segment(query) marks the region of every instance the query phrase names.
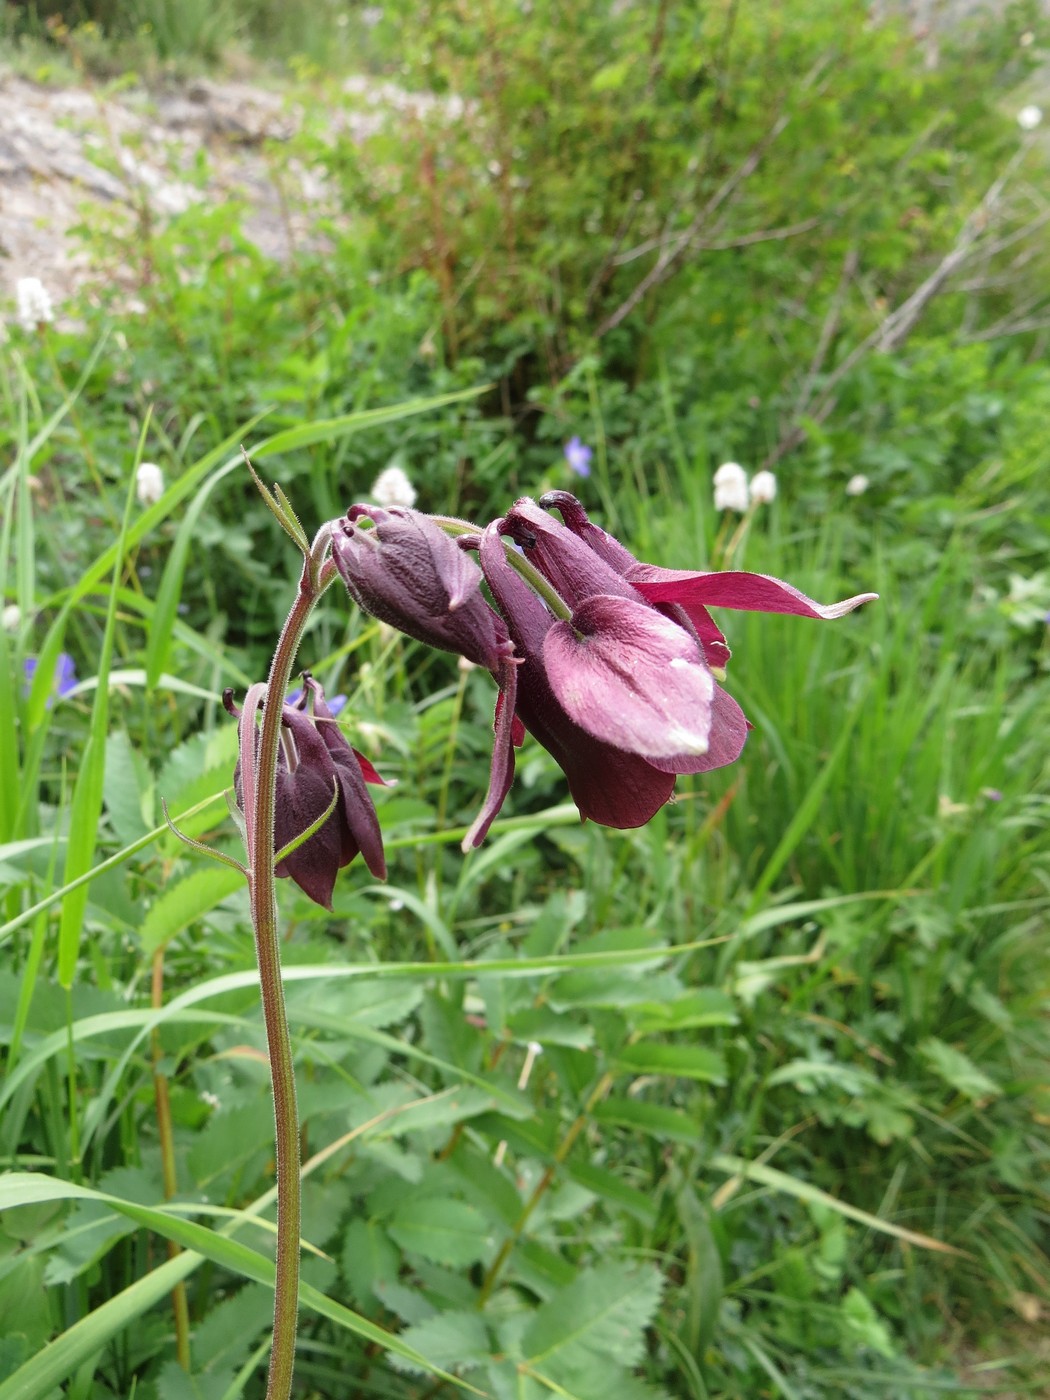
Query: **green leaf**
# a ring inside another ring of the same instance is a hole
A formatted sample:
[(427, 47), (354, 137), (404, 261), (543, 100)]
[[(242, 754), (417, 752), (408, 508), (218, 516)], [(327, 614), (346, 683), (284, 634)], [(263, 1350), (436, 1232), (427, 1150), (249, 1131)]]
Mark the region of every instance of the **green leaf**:
[(735, 1025), (740, 1019), (733, 999), (719, 989), (707, 988), (684, 994), (663, 1004), (658, 1003), (655, 997), (636, 1008), (632, 1016), (632, 1025), (642, 1032), (682, 1030)]
[(355, 1298), (360, 1303), (381, 1297), (378, 1291), (384, 1284), (396, 1283), (399, 1273), (400, 1257), (383, 1228), (376, 1221), (357, 1218), (351, 1221), (346, 1230), (341, 1258), (343, 1273)]
[[(42, 1349), (0, 1385), (0, 1400), (44, 1400), (52, 1386), (66, 1380), (80, 1363), (100, 1351), (108, 1340), (168, 1293), (176, 1281), (186, 1277), (206, 1258), (237, 1274), (273, 1288), (275, 1270), (273, 1261), (229, 1237), (166, 1211), (134, 1204), (85, 1187), (35, 1174), (15, 1172), (0, 1178), (0, 1211), (18, 1205), (65, 1199), (102, 1201), (136, 1222), (183, 1246), (183, 1253), (100, 1306)], [(396, 1353), (425, 1370), (448, 1381), (456, 1381), (393, 1335), (329, 1298), (304, 1281), (299, 1292), (302, 1304), (369, 1342)], [(252, 1216), (245, 1211), (230, 1227), (251, 1222)], [(455, 1382), (475, 1393), (480, 1393), (464, 1382)]]
[(624, 1367), (636, 1366), (645, 1352), (643, 1335), (659, 1304), (663, 1278), (653, 1265), (633, 1266), (618, 1262), (604, 1263), (600, 1269), (582, 1271), (574, 1282), (554, 1295), (538, 1311), (522, 1336), (522, 1348), (530, 1366), (542, 1371), (556, 1356), (562, 1363), (577, 1364), (593, 1357), (612, 1361)]
[(681, 1111), (635, 1098), (611, 1096), (594, 1108), (593, 1116), (597, 1122), (622, 1126), (634, 1132), (641, 1132), (660, 1140), (696, 1144), (699, 1138), (699, 1124)]
[(1002, 1091), (999, 1085), (985, 1073), (964, 1053), (935, 1037), (928, 1037), (919, 1047), (921, 1054), (935, 1073), (958, 1092), (973, 1101), (993, 1099), (999, 1097)]
[(476, 1208), (454, 1198), (431, 1196), (410, 1198), (398, 1206), (388, 1223), (389, 1235), (405, 1250), (440, 1264), (463, 1267), (477, 1262), (489, 1254), (496, 1243), (490, 1224)]
[(128, 844), (140, 838), (148, 829), (143, 816), (142, 800), (149, 786), (149, 776), (145, 761), (133, 748), (127, 732), (115, 729), (107, 736), (103, 793), (108, 820), (122, 844)]
[[(468, 1370), (491, 1359), (491, 1343), (482, 1317), (476, 1312), (440, 1312), (400, 1333), (401, 1340), (437, 1365), (452, 1371)], [(398, 1370), (418, 1371), (418, 1367), (406, 1362), (394, 1354), (389, 1358)]]
[(718, 1053), (703, 1047), (655, 1042), (641, 1042), (634, 1045), (624, 1046), (615, 1058), (615, 1068), (619, 1071), (640, 1075), (651, 1074), (679, 1077), (718, 1084), (724, 1083), (726, 1079), (725, 1061)]
[(245, 888), (245, 879), (239, 871), (230, 867), (207, 865), (165, 889), (148, 910), (141, 926), (140, 935), (146, 952), (151, 953), (198, 920), (236, 892)]

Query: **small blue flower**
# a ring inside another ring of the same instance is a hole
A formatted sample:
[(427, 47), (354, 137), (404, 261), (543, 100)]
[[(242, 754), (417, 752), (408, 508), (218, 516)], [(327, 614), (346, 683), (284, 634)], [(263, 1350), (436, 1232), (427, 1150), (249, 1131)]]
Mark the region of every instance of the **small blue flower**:
[[(73, 658), (68, 654), (62, 651), (57, 658), (52, 688), (52, 694), (64, 699), (78, 684)], [(23, 663), (24, 681), (23, 691), (26, 696), (30, 693), (38, 665), (38, 660), (34, 657), (27, 657)], [(49, 698), (47, 704), (49, 708), (53, 698)]]
[(564, 455), (571, 471), (584, 478), (589, 477), (591, 470), (590, 464), (593, 453), (592, 449), (581, 441), (578, 435), (574, 435), (564, 447)]

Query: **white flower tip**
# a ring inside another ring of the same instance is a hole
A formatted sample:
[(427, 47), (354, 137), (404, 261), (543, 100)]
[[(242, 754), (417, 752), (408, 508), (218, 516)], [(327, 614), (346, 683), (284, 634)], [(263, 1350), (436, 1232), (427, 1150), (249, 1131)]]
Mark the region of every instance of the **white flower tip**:
[(777, 483), (775, 475), (770, 471), (764, 470), (758, 472), (751, 480), (749, 490), (751, 504), (768, 504), (775, 500), (777, 492)]
[(1017, 121), (1022, 130), (1027, 131), (1035, 130), (1041, 123), (1043, 114), (1041, 108), (1033, 103), (1022, 108), (1017, 115)]
[(53, 320), (53, 310), (50, 296), (40, 279), (36, 277), (25, 277), (17, 279), (16, 288), (16, 298), (18, 319), (23, 328), (30, 332)]
[(735, 462), (729, 461), (720, 465), (714, 473), (713, 481), (715, 486), (734, 484), (747, 481), (747, 476), (743, 467)]
[(730, 510), (742, 513), (748, 509), (748, 479), (744, 468), (735, 462), (725, 462), (715, 471), (713, 479), (714, 491), (714, 508), (718, 511)]
[(0, 624), (5, 632), (17, 633), (21, 624), (21, 610), (17, 604), (11, 604), (4, 607), (0, 616)]
[(164, 481), (162, 469), (157, 464), (149, 462), (141, 462), (136, 471), (136, 496), (140, 503), (145, 506), (153, 505), (161, 499), (164, 493)]
[(397, 506), (411, 508), (417, 499), (417, 493), (405, 471), (399, 465), (391, 465), (381, 472), (372, 485), (371, 496), (374, 503), (387, 508)]
[(847, 495), (853, 497), (862, 495), (868, 490), (870, 483), (868, 477), (862, 474), (856, 474), (850, 478), (846, 485), (845, 490)]

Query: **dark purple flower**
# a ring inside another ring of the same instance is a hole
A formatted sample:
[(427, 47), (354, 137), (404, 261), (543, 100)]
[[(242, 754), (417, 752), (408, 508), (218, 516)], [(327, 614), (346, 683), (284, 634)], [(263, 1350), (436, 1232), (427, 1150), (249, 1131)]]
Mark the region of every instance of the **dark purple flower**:
[[(352, 748), (338, 727), (320, 685), (306, 673), (298, 703), (283, 705), (281, 741), (276, 776), (275, 826), (275, 854), (299, 836), (326, 811), (336, 795), (335, 807), (320, 829), (275, 867), (276, 876), (291, 878), (313, 901), (330, 910), (336, 874), (361, 853), (371, 873), (382, 880), (386, 873), (381, 834), (375, 810), (365, 783), (383, 781), (371, 764)], [(240, 762), (235, 772), (236, 797), (241, 804)], [(239, 714), (228, 691), (223, 700), (231, 714)]]
[[(568, 492), (555, 491), (543, 495), (540, 505), (560, 511), (567, 530), (619, 573), (637, 594), (695, 631), (702, 644), (709, 665), (723, 668), (730, 655), (725, 639), (706, 609), (711, 606), (794, 615), (826, 620), (838, 619), (879, 595), (871, 593), (858, 595), (832, 605), (820, 605), (787, 583), (769, 576), (737, 571), (709, 572), (667, 569), (639, 562), (620, 542), (589, 520), (580, 502)], [(545, 573), (542, 557), (534, 560)]]
[(479, 541), (482, 567), (496, 603), (506, 619), (519, 661), (497, 703), (495, 771), (503, 774), (502, 790), (490, 788), (489, 800), (465, 839), (464, 847), (479, 844), (510, 787), (514, 769), (513, 746), (523, 743), (525, 728), (552, 754), (565, 774), (572, 795), (583, 816), (612, 827), (627, 828), (645, 824), (672, 795), (675, 774), (661, 771), (644, 759), (596, 736), (572, 719), (553, 692), (544, 657), (545, 643), (557, 620), (507, 560), (498, 520), (486, 528)]
[[(513, 690), (517, 663), (505, 621), (487, 602), (481, 590), (482, 574), (478, 566), (438, 524), (422, 513), (407, 507), (380, 508), (373, 505), (354, 505), (332, 535), (333, 560), (353, 599), (367, 612), (417, 640), (460, 655), (492, 672), (502, 693)], [(496, 736), (488, 794), (473, 832), (479, 843), (505, 799), (513, 774), (513, 759), (501, 735), (514, 718), (513, 704), (507, 709), (498, 703), (495, 720)], [(359, 523), (365, 516), (374, 522), (373, 529), (363, 529)]]
[[(363, 610), (412, 637), (437, 648), (459, 654), (495, 673), (511, 650), (506, 627), (481, 593), (482, 574), (476, 563), (458, 547), (454, 540), (426, 515), (410, 508), (354, 505), (332, 535), (333, 560), (352, 598)], [(367, 516), (375, 523), (372, 529), (362, 528), (359, 521)]]
[(590, 464), (593, 453), (592, 449), (581, 441), (578, 435), (574, 435), (565, 445), (564, 454), (570, 470), (577, 475), (584, 478), (589, 477), (591, 470)]

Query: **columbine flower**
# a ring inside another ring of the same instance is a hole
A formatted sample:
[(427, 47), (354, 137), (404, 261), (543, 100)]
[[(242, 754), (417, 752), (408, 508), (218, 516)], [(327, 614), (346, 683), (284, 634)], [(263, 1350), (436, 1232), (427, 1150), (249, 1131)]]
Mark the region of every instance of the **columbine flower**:
[(1023, 131), (1032, 131), (1041, 124), (1043, 114), (1040, 107), (1032, 103), (1023, 107), (1017, 114), (1017, 122)]
[[(332, 537), (333, 558), (352, 598), (363, 610), (419, 641), (460, 655), (492, 672), (502, 692), (513, 689), (517, 664), (505, 621), (488, 605), (481, 591), (482, 572), (445, 531), (427, 516), (408, 508), (381, 509), (370, 505), (354, 505)], [(479, 843), (503, 803), (513, 777), (513, 760), (501, 736), (513, 718), (513, 707), (496, 705), (497, 740), (490, 777), (490, 787), (475, 834)], [(360, 527), (362, 518), (370, 518), (375, 526), (370, 531)]]
[(577, 475), (585, 478), (590, 476), (591, 469), (590, 464), (593, 453), (592, 449), (581, 441), (578, 435), (574, 435), (565, 445), (564, 454), (570, 470)]
[(149, 462), (141, 462), (136, 471), (136, 492), (137, 498), (142, 505), (149, 506), (159, 501), (164, 493), (164, 482), (162, 470), (157, 464)]
[(749, 490), (750, 501), (754, 505), (771, 503), (775, 500), (777, 492), (777, 483), (775, 475), (766, 469), (755, 474), (750, 483)]
[(370, 498), (378, 505), (385, 507), (413, 507), (417, 498), (417, 493), (405, 471), (399, 465), (391, 465), (382, 471), (373, 484)]
[(849, 496), (854, 497), (862, 495), (868, 490), (870, 483), (868, 477), (862, 474), (856, 474), (850, 478), (845, 487), (845, 493)]
[(3, 608), (0, 618), (0, 625), (5, 631), (15, 633), (19, 630), (21, 623), (21, 610), (17, 604), (9, 604)]
[(40, 279), (36, 277), (25, 277), (17, 279), (16, 288), (17, 313), (20, 324), (26, 331), (31, 332), (52, 321), (53, 313), (51, 298)]
[(748, 487), (747, 474), (741, 466), (734, 462), (725, 462), (717, 469), (713, 477), (714, 493), (714, 508), (718, 511), (731, 510), (742, 513), (746, 511), (748, 506)]
[[(320, 685), (304, 673), (304, 689), (298, 704), (282, 706), (282, 729), (276, 781), (274, 853), (293, 841), (326, 811), (336, 793), (335, 807), (321, 828), (274, 868), (277, 877), (289, 877), (315, 902), (329, 910), (336, 874), (361, 853), (371, 873), (382, 880), (386, 872), (381, 835), (375, 808), (364, 784), (384, 782), (369, 761), (352, 748), (335, 722)], [(222, 698), (228, 711), (239, 718), (240, 714), (228, 690)], [(239, 761), (234, 775), (239, 804), (242, 800)]]
[[(75, 688), (78, 683), (73, 660), (69, 654), (61, 652), (57, 658), (52, 685), (52, 696), (47, 699), (47, 707), (51, 706), (53, 697), (64, 698)], [(38, 660), (34, 657), (27, 657), (23, 663), (24, 693), (29, 695), (38, 667)]]

